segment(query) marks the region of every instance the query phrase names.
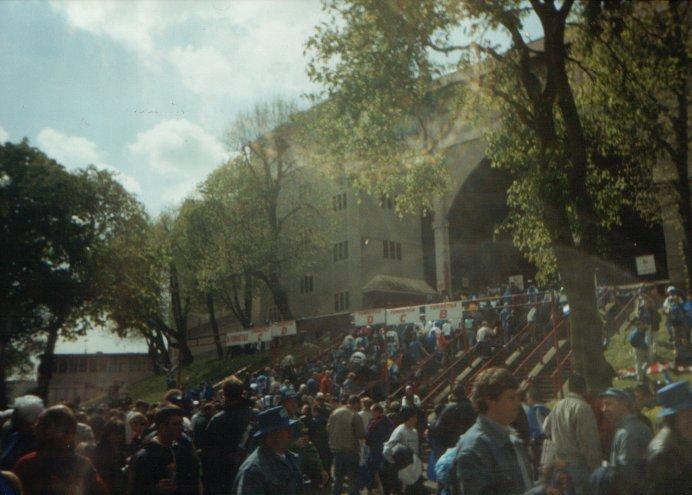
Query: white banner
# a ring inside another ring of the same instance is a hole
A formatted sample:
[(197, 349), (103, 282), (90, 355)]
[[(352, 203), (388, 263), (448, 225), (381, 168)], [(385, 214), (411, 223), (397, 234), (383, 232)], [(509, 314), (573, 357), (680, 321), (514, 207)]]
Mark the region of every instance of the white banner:
[(364, 310), (352, 313), (352, 317), (354, 321), (355, 326), (359, 327), (369, 325), (382, 324), (386, 323), (386, 312), (384, 308), (380, 308), (378, 309), (374, 309)]
[(289, 321), (281, 321), (270, 325), (271, 333), (272, 337), (279, 337), (297, 334), (297, 329), (296, 322), (293, 320)]
[(458, 325), (460, 322), (463, 314), (461, 301), (454, 301), (428, 305), (425, 306), (425, 311), (426, 319), (434, 321), (441, 320), (449, 320), (454, 325)]
[(252, 342), (252, 332), (248, 331), (241, 331), (237, 332), (226, 332), (226, 345), (227, 347), (240, 345), (244, 345)]
[(272, 338), (272, 330), (268, 327), (259, 327), (237, 332), (226, 332), (226, 346), (233, 346), (249, 344), (254, 344), (262, 342), (269, 342)]
[(386, 321), (387, 325), (395, 325), (411, 323), (420, 323), (420, 306), (410, 306), (408, 307), (394, 308), (386, 310)]
[(272, 339), (272, 331), (271, 327), (259, 327), (250, 329), (253, 335), (253, 342), (270, 342)]

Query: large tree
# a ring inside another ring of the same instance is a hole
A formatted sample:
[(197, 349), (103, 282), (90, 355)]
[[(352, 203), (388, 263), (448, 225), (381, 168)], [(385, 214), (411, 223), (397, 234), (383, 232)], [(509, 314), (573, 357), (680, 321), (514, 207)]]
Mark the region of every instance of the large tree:
[(672, 250), (673, 261), (682, 261), (669, 266), (669, 278), (691, 290), (692, 258), (692, 245), (689, 234), (692, 230), (692, 221), (689, 174), (689, 85), (692, 76), (689, 55), (692, 44), (692, 3), (674, 0), (653, 2), (609, 1), (591, 0), (584, 5), (583, 12), (585, 22), (574, 24), (574, 58), (580, 61), (579, 67), (583, 77), (578, 89), (578, 100), (591, 110), (586, 116), (604, 139), (600, 142), (617, 152), (646, 183), (633, 190), (637, 209), (649, 220), (663, 222), (666, 226), (666, 250)]
[[(580, 78), (567, 35), (568, 21), (585, 22), (572, 1), (532, 0), (426, 0), (419, 2), (381, 2), (369, 0), (328, 0), (323, 3), (332, 18), (318, 28), (306, 46), (313, 56), (308, 70), (313, 80), (325, 86), (315, 126), (324, 143), (340, 161), (350, 154), (356, 181), (377, 192), (393, 187), (413, 204), (420, 198), (429, 198), (431, 189), (418, 188), (440, 174), (450, 133), (462, 134), (471, 125), (483, 125), (488, 154), (494, 165), (508, 171), (514, 180), (507, 194), (511, 213), (507, 223), (512, 230), (515, 243), (545, 274), (558, 273), (570, 301), (571, 340), (575, 369), (585, 375), (591, 389), (602, 388), (611, 382), (611, 369), (604, 359), (601, 344), (601, 320), (596, 308), (594, 290), (595, 257), (599, 255), (603, 230), (615, 224), (624, 205), (622, 190), (637, 184), (619, 167), (611, 150), (604, 150), (593, 143), (603, 137), (583, 117), (574, 89)], [(541, 42), (531, 42), (524, 28), (530, 17), (540, 26)]]
[(45, 342), (37, 377), (39, 393), (46, 398), (53, 367), (53, 355), (59, 335), (68, 338), (83, 334), (94, 325), (91, 316), (92, 305), (104, 290), (100, 275), (109, 266), (108, 245), (126, 229), (131, 217), (139, 213), (141, 206), (109, 173), (92, 168), (70, 172), (25, 141), (18, 144), (7, 143), (0, 147), (0, 249), (2, 253), (0, 271), (0, 311), (4, 321), (2, 336), (5, 346), (20, 345), (28, 339)]
[(304, 141), (303, 127), (297, 118), (298, 114), (294, 105), (278, 100), (268, 104), (259, 105), (250, 113), (240, 116), (233, 124), (229, 133), (229, 144), (236, 157), (214, 171), (200, 187), (201, 198), (208, 207), (208, 212), (217, 218), (213, 246), (223, 264), (219, 265), (220, 271), (214, 275), (226, 303), (242, 323), (250, 323), (253, 286), (259, 285), (269, 292), (281, 318), (293, 319), (285, 285), (286, 280), (300, 273), (318, 256), (323, 255), (329, 227), (326, 213), (329, 207), (330, 183), (321, 170), (312, 165)]

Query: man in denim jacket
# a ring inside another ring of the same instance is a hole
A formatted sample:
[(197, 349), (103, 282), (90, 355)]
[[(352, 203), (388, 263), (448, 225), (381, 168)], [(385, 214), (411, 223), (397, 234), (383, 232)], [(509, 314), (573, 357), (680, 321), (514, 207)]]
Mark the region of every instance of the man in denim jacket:
[(460, 482), (460, 491), (465, 495), (505, 495), (522, 494), (528, 490), (532, 484), (530, 464), (525, 446), (509, 425), (514, 421), (521, 407), (518, 391), (518, 381), (504, 368), (489, 368), (478, 376), (473, 386), (471, 400), (479, 415), (475, 423), (460, 439), (457, 447), (458, 453), (456, 460), (457, 478)]

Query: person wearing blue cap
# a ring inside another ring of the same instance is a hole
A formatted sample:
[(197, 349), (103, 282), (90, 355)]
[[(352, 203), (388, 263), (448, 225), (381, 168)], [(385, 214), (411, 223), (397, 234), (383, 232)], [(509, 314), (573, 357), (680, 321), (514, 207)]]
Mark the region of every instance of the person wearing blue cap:
[(646, 464), (646, 449), (652, 438), (652, 431), (637, 416), (635, 408), (634, 397), (623, 390), (612, 387), (599, 394), (602, 399), (602, 410), (607, 419), (613, 424), (617, 426), (612, 443), (609, 464), (614, 470), (616, 482), (619, 486), (619, 493), (628, 494), (639, 494)]
[(664, 426), (648, 446), (646, 478), (644, 495), (666, 494), (687, 494), (692, 493), (692, 479), (690, 475), (692, 471), (692, 393), (688, 381), (679, 381), (661, 388), (656, 394), (658, 402), (662, 407), (659, 416), (663, 418)]
[(294, 438), (294, 426), (298, 421), (290, 419), (288, 414), (283, 406), (278, 406), (262, 411), (257, 415), (258, 427), (254, 435), (259, 444), (252, 454), (243, 462), (236, 476), (231, 493), (238, 495), (295, 495), (304, 493), (303, 479), (299, 466), (298, 456), (288, 449)]

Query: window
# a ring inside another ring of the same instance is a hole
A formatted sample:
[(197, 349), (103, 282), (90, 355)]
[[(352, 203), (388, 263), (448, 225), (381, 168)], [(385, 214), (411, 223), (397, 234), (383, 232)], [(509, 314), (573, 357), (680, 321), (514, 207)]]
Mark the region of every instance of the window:
[(139, 365), (138, 367), (138, 362), (137, 358), (132, 358), (129, 362), (129, 371), (132, 372), (138, 371)]
[(387, 240), (383, 240), (383, 257), (386, 258), (400, 260), (402, 259), (402, 250), (401, 243)]
[(333, 245), (333, 258), (334, 262), (348, 258), (348, 241), (344, 241)]
[(314, 291), (313, 276), (311, 275), (306, 275), (302, 277), (301, 276), (300, 285), (300, 293), (310, 293)]
[(273, 306), (268, 309), (267, 318), (270, 322), (276, 322), (280, 320), (278, 308), (279, 307)]
[(85, 358), (81, 358), (79, 361), (79, 372), (86, 372), (87, 370), (87, 361)]
[(305, 245), (310, 244), (311, 242), (313, 230), (308, 228), (301, 232), (300, 237), (300, 242)]
[(385, 209), (393, 209), (394, 206), (393, 201), (390, 197), (386, 196), (382, 196), (380, 199), (380, 206)]
[(90, 361), (89, 359), (89, 371), (92, 372), (97, 372), (97, 362), (95, 359), (91, 359)]
[(334, 304), (335, 312), (343, 311), (349, 309), (350, 304), (349, 301), (349, 294), (347, 290), (343, 292), (339, 292), (334, 295)]
[(62, 359), (59, 362), (58, 366), (58, 370), (60, 373), (64, 373), (67, 372), (68, 367), (67, 362), (66, 360)]
[(333, 210), (336, 211), (342, 210), (347, 208), (347, 195), (345, 192), (333, 196)]
[(78, 362), (74, 359), (69, 359), (68, 362), (68, 370), (70, 373), (77, 372), (78, 368)]

